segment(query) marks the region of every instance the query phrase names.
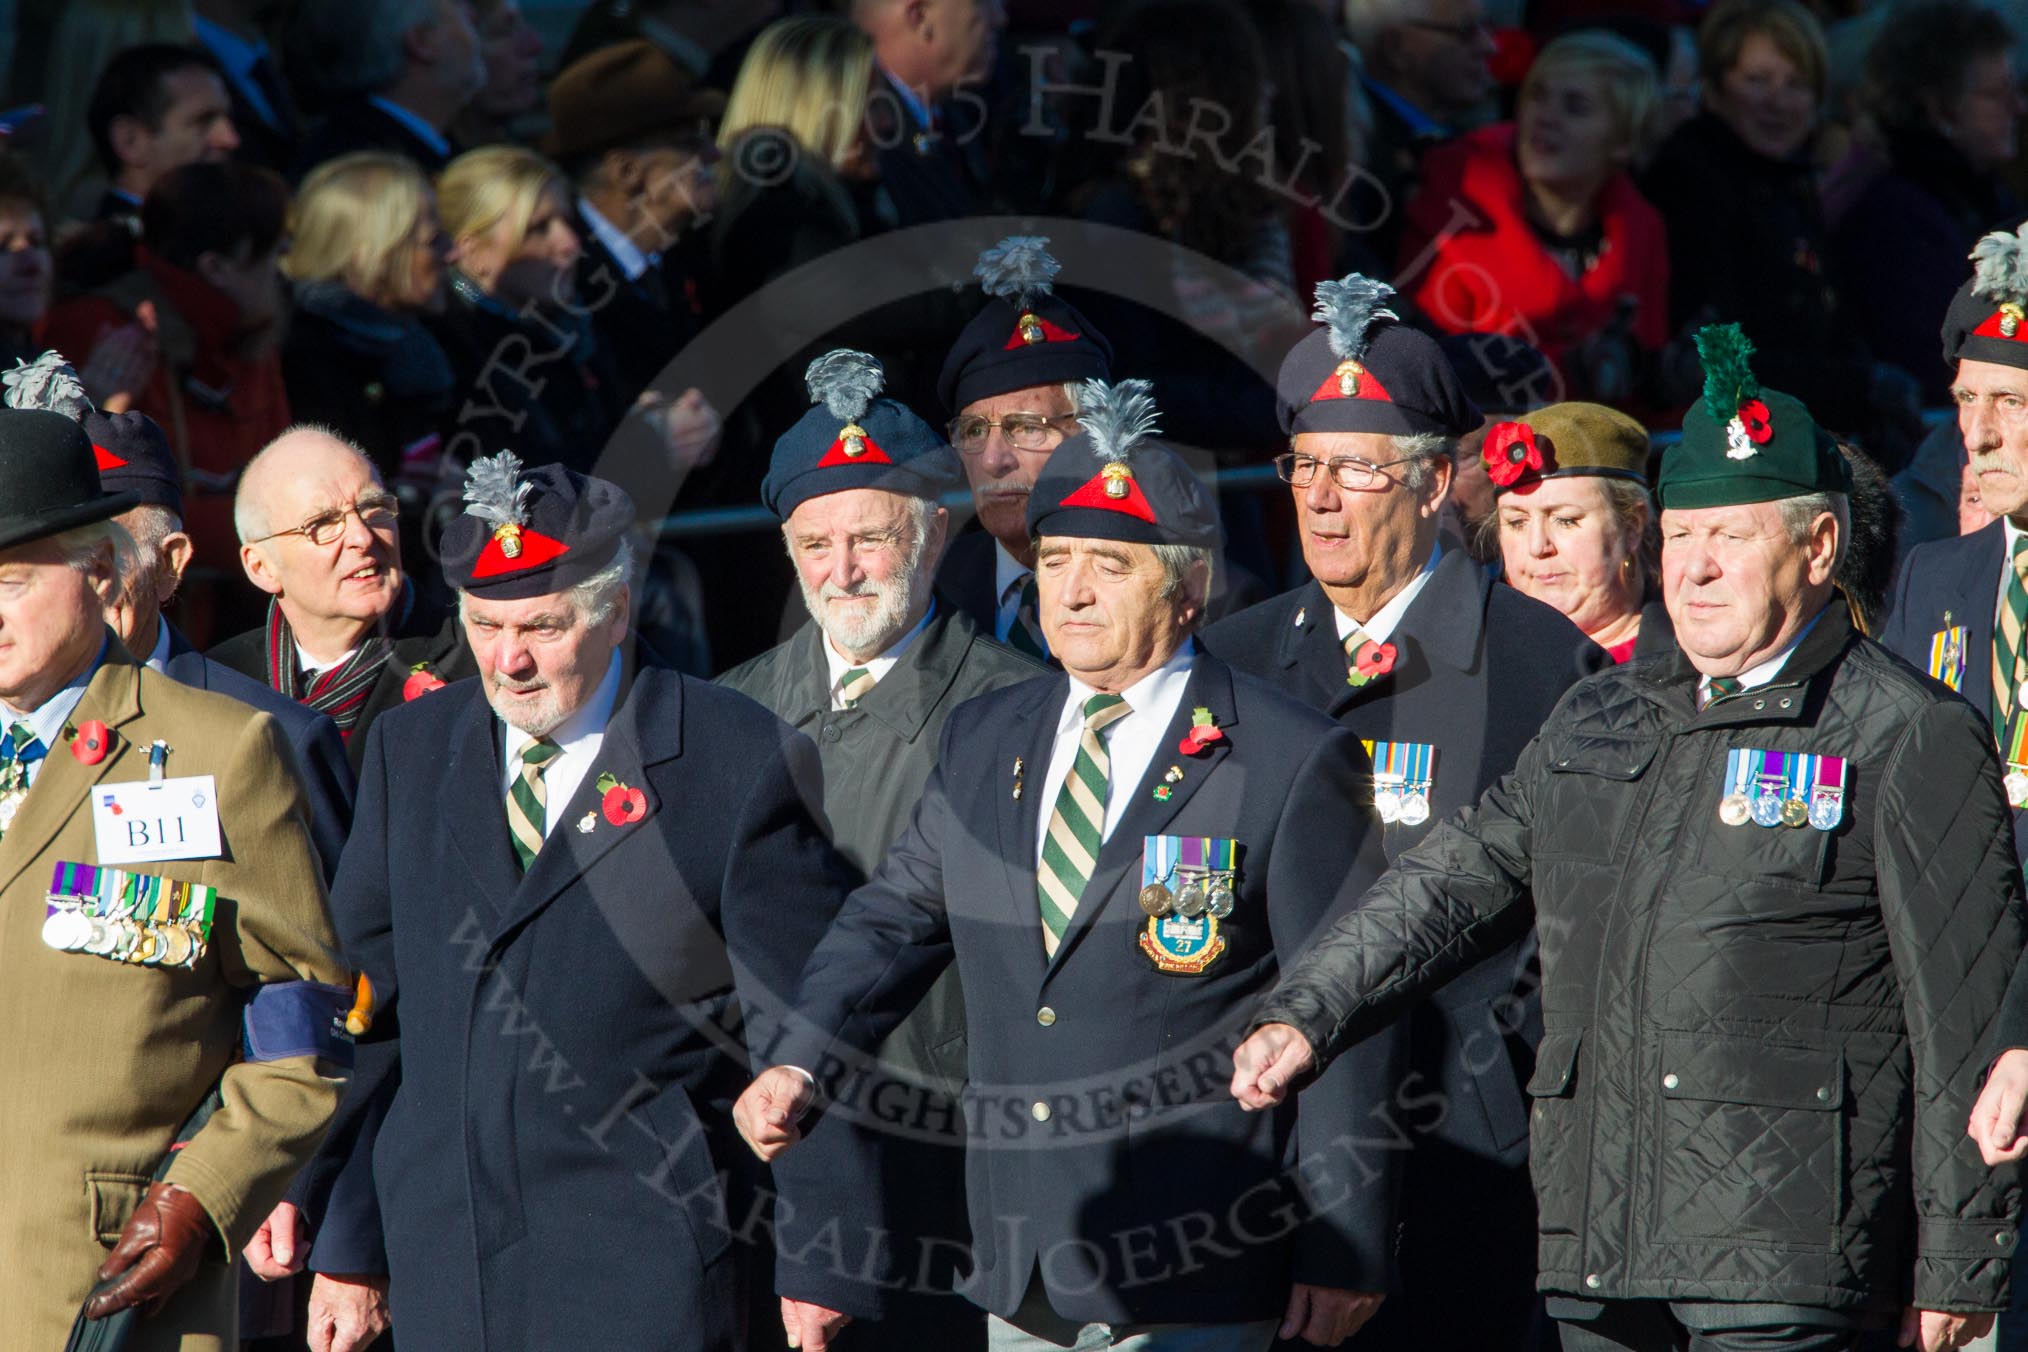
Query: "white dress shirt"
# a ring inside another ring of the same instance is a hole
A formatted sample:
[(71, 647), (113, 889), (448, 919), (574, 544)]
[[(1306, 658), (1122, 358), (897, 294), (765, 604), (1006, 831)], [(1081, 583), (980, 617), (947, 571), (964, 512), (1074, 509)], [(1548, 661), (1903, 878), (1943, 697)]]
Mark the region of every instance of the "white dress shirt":
[(864, 670), (872, 674), (876, 684), (887, 675), (925, 629), (933, 611), (931, 606), (910, 629), (880, 654), (864, 663), (855, 663), (839, 654), (827, 635), (821, 643), (826, 660), (829, 679), (830, 707), (835, 711), (845, 708), (841, 690), (845, 673), (854, 670)]
[(632, 282), (639, 279), (657, 260), (644, 253), (625, 232), (605, 217), (587, 198), (580, 196), (577, 200), (578, 209), (593, 233), (622, 269), (627, 281)]
[[(1194, 644), (1188, 638), (1164, 665), (1121, 692), (1131, 712), (1110, 724), (1103, 732), (1109, 759), (1108, 790), (1102, 839), (1109, 839), (1155, 759), (1183, 697), (1194, 655)], [(1057, 796), (1075, 761), (1083, 726), (1085, 701), (1098, 692), (1072, 675), (1070, 690), (1059, 716), (1049, 766), (1040, 786), (1042, 793), (1034, 851), (1038, 865)]]
[(298, 667), (303, 673), (306, 680), (313, 680), (325, 672), (337, 668), (352, 658), (359, 651), (356, 646), (328, 662), (320, 662), (312, 657), (301, 647), (300, 643), (294, 643), (295, 654)]
[[(548, 735), (562, 748), (543, 771), (545, 819), (541, 826), (545, 840), (554, 830), (564, 809), (594, 765), (617, 700), (621, 671), (620, 656), (615, 650), (602, 681), (588, 701)], [(504, 742), (502, 794), (503, 800), (520, 774), (522, 750), (536, 739), (503, 722)]]
[(1368, 638), (1377, 643), (1385, 643), (1390, 639), (1405, 613), (1432, 576), (1442, 552), (1439, 546), (1433, 546), (1430, 556), (1419, 573), (1413, 578), (1369, 620), (1362, 621), (1334, 607), (1337, 630), (1341, 645), (1357, 629), (1363, 629)]

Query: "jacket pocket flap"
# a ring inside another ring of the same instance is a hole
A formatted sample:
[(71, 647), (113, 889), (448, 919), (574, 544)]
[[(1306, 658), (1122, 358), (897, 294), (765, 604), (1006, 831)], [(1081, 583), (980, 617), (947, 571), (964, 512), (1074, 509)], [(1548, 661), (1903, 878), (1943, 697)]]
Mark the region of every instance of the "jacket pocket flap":
[(109, 1246), (116, 1243), (122, 1231), (148, 1190), (152, 1180), (144, 1175), (108, 1172), (86, 1172), (85, 1179), (89, 1208), (89, 1218), (94, 1234), (100, 1243)]
[(1834, 1111), (1843, 1105), (1843, 1061), (1839, 1052), (1685, 1035), (1663, 1036), (1659, 1083), (1665, 1098), (1703, 1100), (1778, 1108)]
[(1527, 1094), (1534, 1097), (1560, 1097), (1570, 1092), (1574, 1076), (1575, 1065), (1582, 1029), (1545, 1032), (1537, 1051), (1533, 1074), (1525, 1087)]
[(1657, 740), (1578, 736), (1566, 734), (1545, 745), (1547, 764), (1551, 773), (1584, 774), (1619, 781), (1631, 781), (1638, 778), (1647, 768), (1657, 751)]

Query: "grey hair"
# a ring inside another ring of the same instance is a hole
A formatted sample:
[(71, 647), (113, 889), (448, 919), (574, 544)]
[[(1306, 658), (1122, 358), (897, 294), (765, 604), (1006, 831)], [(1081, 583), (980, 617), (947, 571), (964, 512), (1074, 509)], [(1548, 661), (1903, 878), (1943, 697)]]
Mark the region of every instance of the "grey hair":
[(1167, 543), (1158, 543), (1150, 546), (1163, 569), (1162, 600), (1175, 600), (1192, 571), (1201, 565), (1204, 577), (1202, 594), (1195, 598), (1199, 607), (1198, 623), (1202, 623), (1208, 602), (1215, 563), (1214, 551), (1209, 547)]
[(1400, 466), (1404, 483), (1410, 490), (1420, 492), (1429, 485), (1435, 462), (1440, 458), (1451, 462), (1455, 459), (1456, 439), (1435, 433), (1421, 433), (1393, 436), (1389, 438), (1396, 459), (1403, 462)]
[(133, 549), (132, 540), (123, 527), (110, 519), (73, 528), (49, 537), (48, 544), (59, 556), (65, 565), (81, 573), (88, 573), (102, 559), (110, 555), (115, 568), (119, 569), (121, 548)]
[(1833, 561), (1833, 569), (1843, 558), (1851, 533), (1849, 501), (1846, 494), (1838, 492), (1820, 492), (1781, 499), (1777, 502), (1783, 525), (1791, 545), (1801, 546), (1806, 543), (1812, 525), (1819, 516), (1828, 513), (1835, 519), (1838, 529), (1838, 552)]
[(1076, 417), (1079, 412), (1082, 387), (1082, 382), (1065, 382), (1061, 387), (1062, 394), (1068, 402), (1070, 407), (1070, 416)]
[(439, 12), (438, 0), (307, 0), (299, 4), (288, 36), (290, 51), (313, 57), (317, 92), (329, 97), (373, 94), (388, 88), (401, 76), (406, 60), (404, 39), (411, 30), (435, 23)]
[[(921, 548), (926, 541), (940, 503), (931, 499), (908, 494), (908, 517), (913, 534), (910, 541), (911, 547), (917, 550), (917, 562), (920, 563)], [(781, 524), (780, 531), (785, 550), (791, 559), (795, 559), (795, 550), (788, 523), (785, 519)]]
[(617, 546), (612, 560), (601, 570), (569, 590), (567, 595), (572, 606), (590, 627), (603, 625), (611, 619), (618, 602), (619, 593), (631, 580), (634, 562), (634, 550), (631, 540), (622, 537)]
[(263, 504), (255, 502), (247, 489), (248, 482), (259, 482), (258, 468), (283, 441), (300, 433), (317, 433), (343, 445), (365, 465), (374, 483), (384, 487), (379, 470), (363, 447), (334, 428), (320, 423), (301, 422), (293, 424), (263, 447), (241, 468), (234, 496), (233, 513), (236, 536), (242, 545), (270, 534), (274, 528)]

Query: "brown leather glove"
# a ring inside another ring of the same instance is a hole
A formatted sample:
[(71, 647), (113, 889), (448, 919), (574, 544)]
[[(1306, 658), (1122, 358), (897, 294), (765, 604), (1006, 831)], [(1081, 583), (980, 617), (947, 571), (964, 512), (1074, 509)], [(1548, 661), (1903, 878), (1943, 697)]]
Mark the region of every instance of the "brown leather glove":
[(96, 1275), (101, 1288), (87, 1301), (84, 1312), (87, 1319), (101, 1319), (133, 1306), (142, 1306), (144, 1314), (153, 1315), (195, 1272), (207, 1244), (216, 1242), (217, 1232), (195, 1195), (180, 1186), (159, 1182), (152, 1184), (121, 1233), (120, 1238)]

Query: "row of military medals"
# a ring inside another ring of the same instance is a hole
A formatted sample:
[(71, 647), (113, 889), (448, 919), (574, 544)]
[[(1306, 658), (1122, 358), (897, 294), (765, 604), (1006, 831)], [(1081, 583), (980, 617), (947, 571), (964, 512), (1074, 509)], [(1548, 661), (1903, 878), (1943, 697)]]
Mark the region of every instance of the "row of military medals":
[(1219, 920), (1231, 916), (1235, 905), (1234, 883), (1235, 873), (1233, 841), (1193, 837), (1148, 837), (1147, 873), (1153, 877), (1141, 888), (1137, 899), (1142, 910), (1153, 919), (1175, 914), (1192, 920), (1208, 913)]
[(217, 894), (213, 887), (78, 863), (58, 863), (51, 882), (42, 934), (46, 946), (59, 951), (86, 953), (130, 964), (190, 969), (207, 953)]
[(1828, 833), (1842, 822), (1847, 773), (1845, 759), (1838, 757), (1739, 748), (1729, 751), (1725, 779), (1727, 791), (1720, 804), (1719, 815), (1726, 825), (1739, 826), (1751, 823), (1765, 828), (1809, 826)]
[(1374, 799), (1376, 811), (1384, 823), (1416, 827), (1428, 821), (1430, 814), (1430, 792), (1433, 785), (1434, 747), (1428, 744), (1372, 741), (1366, 744), (1373, 768)]

